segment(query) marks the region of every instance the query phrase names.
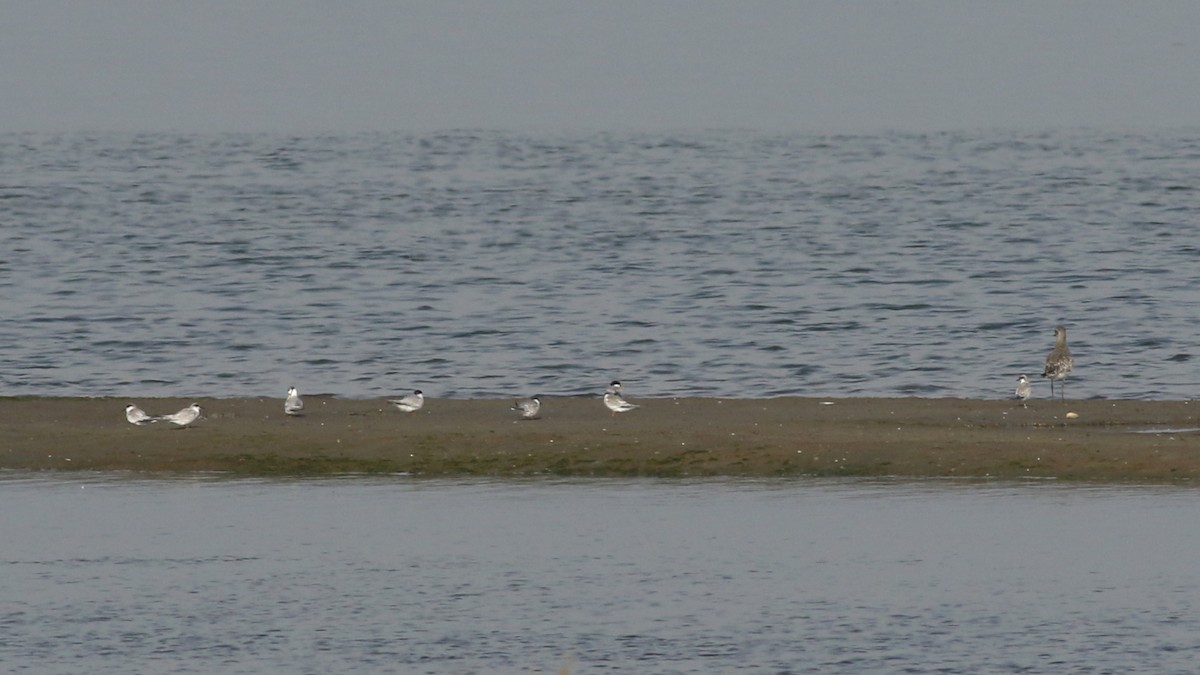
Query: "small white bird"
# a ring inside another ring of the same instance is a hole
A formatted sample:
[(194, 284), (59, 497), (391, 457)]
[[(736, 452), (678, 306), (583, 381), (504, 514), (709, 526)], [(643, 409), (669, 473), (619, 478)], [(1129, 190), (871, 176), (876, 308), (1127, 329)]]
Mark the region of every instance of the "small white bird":
[(152, 423), (157, 422), (158, 418), (149, 415), (137, 406), (131, 403), (126, 406), (125, 411), (127, 420), (132, 424), (140, 426)]
[(515, 401), (513, 406), (509, 409), (520, 413), (522, 419), (535, 419), (540, 409), (540, 398), (536, 396), (530, 398), (522, 399)]
[(611, 382), (604, 395), (604, 403), (607, 408), (612, 411), (614, 416), (618, 413), (627, 412), (640, 407), (625, 400), (620, 393), (622, 386), (619, 381), (615, 380)]
[(388, 399), (389, 402), (397, 406), (397, 408), (403, 412), (412, 413), (422, 408), (424, 404), (424, 396), (422, 390), (415, 390), (413, 394), (407, 395), (399, 399)]
[(196, 402), (188, 406), (173, 414), (161, 416), (159, 419), (171, 422), (182, 428), (186, 428), (194, 422), (200, 417), (201, 411), (200, 407)]
[(284, 405), (284, 413), (291, 416), (303, 416), (304, 403), (298, 392), (297, 387), (293, 386), (289, 388)]
[(1020, 399), (1022, 403), (1022, 407), (1027, 407), (1027, 403), (1026, 403), (1032, 392), (1030, 383), (1026, 375), (1022, 374), (1017, 379), (1018, 383), (1015, 390), (1015, 394), (1016, 398)]

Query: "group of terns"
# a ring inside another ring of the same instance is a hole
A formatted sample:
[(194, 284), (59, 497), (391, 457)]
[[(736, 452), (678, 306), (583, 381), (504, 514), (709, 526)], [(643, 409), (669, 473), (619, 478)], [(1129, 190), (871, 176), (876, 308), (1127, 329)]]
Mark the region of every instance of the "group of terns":
[(160, 421), (170, 422), (182, 428), (187, 427), (196, 421), (201, 415), (200, 405), (194, 403), (173, 414), (154, 416), (148, 414), (136, 405), (130, 403), (125, 409), (127, 420), (134, 425), (143, 426)]
[[(201, 412), (199, 404), (194, 403), (174, 414), (151, 416), (132, 402), (125, 407), (126, 417), (131, 424), (142, 426), (161, 421), (171, 422), (181, 428), (186, 428), (200, 418)], [(605, 405), (614, 415), (636, 409), (640, 406), (627, 401), (621, 394), (622, 384), (614, 379), (607, 388), (603, 400)], [(414, 413), (424, 406), (425, 398), (422, 390), (416, 390), (412, 393), (397, 399), (387, 400), (404, 413)], [(540, 396), (516, 400), (510, 409), (518, 413), (521, 419), (537, 419), (541, 408)], [(296, 386), (291, 386), (288, 391), (284, 404), (284, 413), (290, 416), (303, 416), (304, 403)]]
[[(1055, 328), (1055, 346), (1046, 359), (1042, 376), (1050, 380), (1051, 388), (1051, 400), (1054, 396), (1054, 381), (1062, 381), (1060, 388), (1060, 397), (1065, 400), (1065, 380), (1068, 374), (1073, 370), (1074, 364), (1073, 357), (1067, 344), (1066, 336), (1067, 332), (1064, 326), (1060, 325)], [(1015, 390), (1016, 398), (1020, 399), (1023, 407), (1027, 405), (1027, 401), (1033, 392), (1027, 376), (1023, 374), (1018, 377), (1018, 383)]]
[[(1060, 325), (1055, 328), (1055, 345), (1045, 362), (1042, 377), (1050, 380), (1052, 399), (1054, 395), (1054, 381), (1061, 381), (1060, 396), (1065, 400), (1065, 379), (1074, 367), (1073, 357), (1067, 345), (1066, 328)], [(127, 419), (132, 425), (143, 426), (161, 421), (169, 422), (185, 429), (201, 417), (201, 410), (199, 404), (194, 403), (173, 414), (156, 416), (150, 415), (131, 402), (125, 409)], [(613, 415), (630, 411), (641, 407), (626, 400), (622, 394), (622, 383), (614, 379), (606, 389), (602, 402)], [(540, 396), (516, 400), (510, 409), (526, 420), (537, 419), (541, 408)], [(402, 412), (413, 413), (424, 407), (425, 397), (420, 389), (401, 398), (387, 400)], [(292, 386), (288, 390), (284, 405), (284, 413), (290, 416), (303, 416), (304, 403), (296, 387)], [(1026, 375), (1021, 374), (1014, 393), (1025, 407), (1032, 393), (1032, 387)]]
[[(622, 384), (614, 379), (607, 388), (603, 399), (605, 406), (614, 414), (631, 411), (641, 406), (626, 401), (621, 394)], [(518, 413), (521, 419), (537, 419), (542, 405), (539, 395), (533, 397), (515, 400), (510, 410)], [(399, 399), (387, 399), (402, 412), (410, 413), (415, 412), (424, 406), (424, 396), (422, 390), (416, 390), (411, 394)]]

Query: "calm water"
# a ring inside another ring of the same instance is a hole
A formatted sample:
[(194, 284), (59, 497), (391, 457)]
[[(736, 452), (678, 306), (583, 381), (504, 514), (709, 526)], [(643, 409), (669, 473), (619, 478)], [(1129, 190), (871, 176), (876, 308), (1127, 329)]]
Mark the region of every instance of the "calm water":
[(294, 137), (265, 135), (0, 135), (0, 393), (45, 395), (279, 395), (293, 382), (306, 392), (370, 397), (415, 388), (446, 397), (595, 393), (616, 376), (634, 396), (896, 395), (1006, 397), (1019, 373), (1039, 374), (1057, 323), (1067, 323), (1078, 366), (1067, 391), (1078, 397), (1190, 398), (1200, 394), (1196, 340), (1200, 333), (1199, 132), (1114, 133), (1076, 130), (1039, 134), (820, 136), (718, 132), (682, 135), (525, 136), (492, 132)]
[(552, 672), (569, 663), (572, 673), (1033, 672), (1114, 673), (1192, 673), (1200, 653), (1200, 566), (1196, 566), (1200, 491), (808, 481), (771, 483), (417, 483), (404, 481), (228, 482), (75, 481), (9, 478), (0, 482), (0, 534), (5, 595), (0, 611), (0, 659), (6, 673), (237, 673), (282, 672), (508, 673)]

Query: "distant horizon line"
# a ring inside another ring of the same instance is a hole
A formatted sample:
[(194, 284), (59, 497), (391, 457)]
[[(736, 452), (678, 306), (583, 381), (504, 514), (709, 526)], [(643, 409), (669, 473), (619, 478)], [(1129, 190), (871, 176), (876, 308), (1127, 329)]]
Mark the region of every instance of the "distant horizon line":
[(781, 128), (729, 125), (664, 127), (592, 127), (588, 126), (533, 129), (514, 126), (457, 126), (418, 128), (303, 129), (299, 128), (243, 128), (215, 129), (147, 126), (143, 128), (102, 127), (66, 129), (0, 129), (0, 135), (50, 136), (63, 135), (185, 135), (206, 136), (229, 135), (264, 136), (300, 136), (305, 137), (408, 134), (418, 136), (467, 134), (493, 134), (539, 136), (577, 136), (607, 134), (628, 135), (687, 135), (721, 133), (745, 133), (767, 135), (806, 136), (889, 136), (893, 135), (926, 136), (965, 134), (1024, 134), (1057, 133), (1065, 131), (1117, 133), (1178, 132), (1200, 132), (1200, 124), (1079, 124), (1016, 125), (986, 125), (936, 128), (882, 127), (855, 129)]

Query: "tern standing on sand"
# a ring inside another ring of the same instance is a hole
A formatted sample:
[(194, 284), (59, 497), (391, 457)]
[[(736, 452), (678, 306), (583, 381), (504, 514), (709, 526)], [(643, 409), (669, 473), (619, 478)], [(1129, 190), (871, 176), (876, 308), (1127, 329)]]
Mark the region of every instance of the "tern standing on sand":
[(419, 390), (415, 390), (412, 394), (403, 397), (399, 399), (389, 399), (389, 402), (397, 406), (402, 412), (411, 413), (415, 412), (423, 407), (424, 401), (423, 391)]
[(522, 419), (535, 419), (540, 409), (540, 398), (536, 396), (530, 398), (517, 400), (510, 409), (520, 413)]
[(299, 416), (303, 414), (304, 403), (298, 392), (296, 387), (292, 386), (288, 391), (284, 406), (284, 411), (287, 415), (294, 416)]
[(126, 406), (125, 410), (127, 419), (132, 424), (140, 426), (152, 423), (157, 422), (158, 418), (150, 416), (137, 406), (131, 403)]
[(1026, 375), (1023, 374), (1018, 377), (1015, 393), (1016, 398), (1020, 399), (1022, 403), (1022, 407), (1027, 407), (1027, 401), (1031, 394), (1031, 386)]
[(200, 417), (201, 411), (200, 407), (196, 402), (189, 406), (173, 414), (161, 416), (160, 419), (171, 422), (182, 428), (186, 428)]
[(603, 401), (606, 407), (612, 412), (614, 416), (618, 413), (628, 412), (640, 407), (625, 400), (620, 393), (622, 386), (619, 381), (613, 380), (606, 390)]
[(1073, 357), (1067, 345), (1066, 336), (1066, 328), (1060, 325), (1055, 328), (1055, 346), (1047, 358), (1042, 377), (1050, 379), (1053, 399), (1054, 384), (1055, 380), (1064, 380), (1060, 386), (1060, 395), (1065, 401), (1065, 378), (1073, 369), (1074, 364)]

